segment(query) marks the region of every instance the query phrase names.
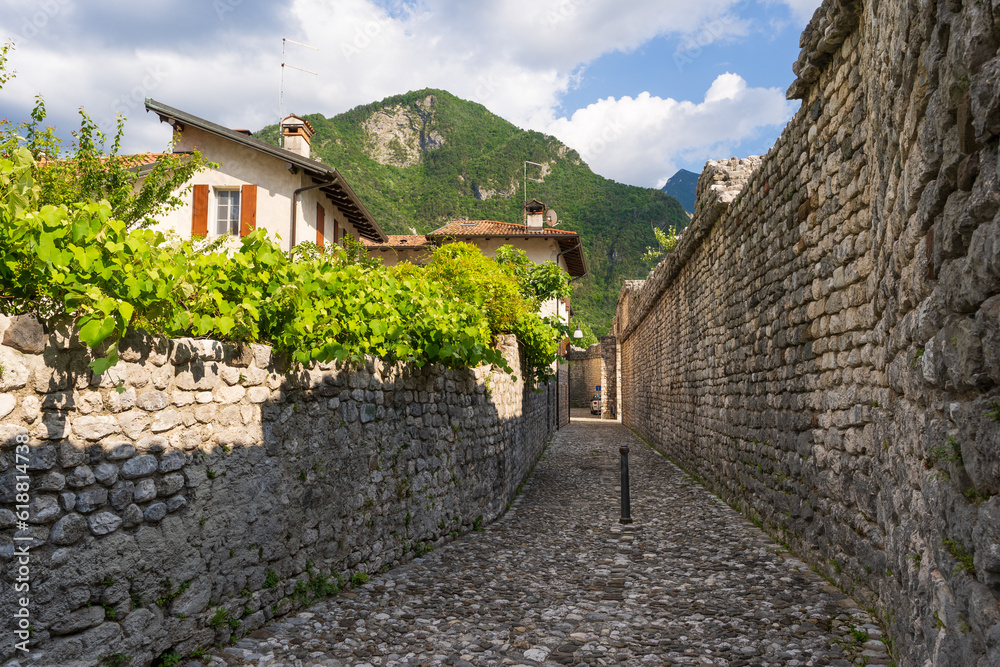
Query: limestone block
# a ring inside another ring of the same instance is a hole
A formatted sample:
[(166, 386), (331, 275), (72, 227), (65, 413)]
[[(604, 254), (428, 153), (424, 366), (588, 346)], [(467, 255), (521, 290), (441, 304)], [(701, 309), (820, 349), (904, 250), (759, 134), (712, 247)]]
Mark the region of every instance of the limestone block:
[(121, 441), (105, 442), (107, 454), (107, 458), (114, 461), (128, 459), (135, 455), (137, 449), (130, 443)]
[(59, 507), (57, 497), (50, 495), (38, 495), (33, 498), (29, 504), (29, 522), (33, 524), (46, 524), (55, 521), (62, 513)]
[(128, 387), (125, 391), (120, 393), (117, 391), (109, 392), (107, 404), (108, 410), (116, 414), (128, 411), (135, 407), (136, 401), (136, 390), (132, 387)]
[(86, 465), (81, 465), (74, 468), (72, 472), (66, 477), (66, 482), (69, 487), (76, 489), (83, 488), (95, 483), (96, 479), (91, 468)]
[(14, 395), (6, 394), (0, 394), (0, 419), (4, 418), (14, 410), (17, 404), (17, 400)]
[(169, 362), (175, 366), (179, 366), (188, 362), (195, 356), (196, 352), (195, 341), (189, 338), (172, 339), (169, 343)]
[(225, 357), (225, 346), (219, 341), (199, 339), (194, 341), (195, 350), (198, 358), (208, 361), (222, 361)]
[(4, 372), (0, 378), (0, 392), (8, 392), (25, 387), (30, 376), (30, 372), (27, 361), (24, 355), (6, 346), (0, 346), (0, 365), (4, 367)]
[(79, 609), (65, 616), (50, 626), (49, 632), (54, 635), (66, 635), (79, 632), (99, 625), (104, 622), (105, 614), (103, 607), (96, 606)]
[(42, 325), (35, 316), (25, 315), (12, 317), (10, 323), (3, 335), (2, 345), (29, 354), (41, 354), (45, 348), (46, 338)]
[(65, 415), (57, 413), (45, 413), (42, 420), (35, 429), (34, 433), (37, 438), (44, 440), (55, 440), (65, 438), (68, 434), (70, 425)]
[(187, 499), (182, 495), (177, 495), (168, 499), (166, 503), (167, 508), (168, 512), (173, 512), (186, 506), (187, 504)]
[(166, 393), (158, 390), (152, 390), (138, 395), (136, 398), (136, 406), (141, 409), (150, 412), (154, 412), (164, 410), (170, 403), (170, 399)]
[(109, 463), (104, 463), (94, 468), (94, 475), (98, 483), (107, 486), (111, 486), (117, 481), (118, 475), (118, 467)]
[(137, 503), (145, 503), (157, 497), (155, 480), (149, 478), (145, 478), (135, 483), (133, 494), (133, 500)]
[(185, 479), (183, 475), (179, 473), (174, 473), (165, 476), (156, 481), (156, 491), (158, 496), (169, 496), (175, 493), (184, 487)]
[(242, 374), (241, 369), (228, 366), (224, 366), (220, 371), (220, 377), (226, 385), (231, 386), (241, 382)]
[(139, 525), (143, 522), (144, 518), (142, 510), (136, 504), (131, 504), (126, 507), (122, 513), (123, 525), (126, 528), (132, 528)]
[(82, 492), (77, 495), (75, 510), (83, 514), (88, 514), (102, 507), (107, 504), (108, 494), (108, 490), (102, 488)]
[(132, 503), (135, 489), (135, 484), (130, 481), (120, 480), (114, 486), (110, 492), (109, 497), (112, 507), (117, 510), (122, 510)]
[(167, 514), (167, 504), (160, 502), (158, 502), (151, 505), (144, 511), (143, 515), (145, 521), (153, 523), (159, 523)]
[(171, 403), (177, 407), (182, 407), (192, 405), (195, 401), (195, 396), (189, 392), (176, 391), (171, 394)]
[[(136, 389), (140, 389), (145, 387), (150, 384), (154, 377), (160, 378), (163, 374), (160, 372), (153, 372), (145, 366), (136, 364), (126, 364), (125, 383)], [(154, 383), (163, 386), (161, 382)]]
[[(103, 536), (112, 533), (118, 529), (122, 523), (122, 519), (115, 514), (106, 511), (93, 514), (86, 520), (92, 533), (97, 536)], [(103, 609), (101, 609), (102, 617), (103, 619)]]
[(97, 441), (114, 434), (122, 431), (121, 427), (115, 417), (109, 416), (84, 416), (75, 418), (72, 422), (72, 428), (74, 433), (80, 437), (90, 441)]
[[(254, 404), (261, 404), (268, 400), (270, 392), (266, 387), (254, 386), (247, 389), (247, 397), (250, 402)], [(339, 400), (333, 397), (329, 402), (337, 401), (339, 406)], [(330, 409), (336, 409), (335, 407)]]
[(983, 363), (983, 369), (993, 383), (1000, 385), (1000, 294), (984, 301), (976, 316), (976, 324), (982, 337)]
[(121, 476), (127, 479), (133, 479), (150, 476), (157, 471), (158, 465), (156, 458), (151, 455), (140, 455), (125, 462), (121, 468)]
[(151, 431), (155, 433), (161, 433), (172, 429), (182, 423), (182, 413), (172, 408), (161, 411), (156, 414), (150, 427)]
[(196, 362), (177, 366), (174, 381), (178, 389), (185, 391), (212, 391), (219, 382), (220, 364), (211, 362), (205, 363)]
[(183, 451), (173, 450), (166, 453), (161, 457), (158, 470), (162, 473), (172, 472), (180, 469), (187, 463), (187, 456)]
[(42, 476), (37, 479), (32, 486), (33, 489), (39, 491), (60, 491), (64, 489), (66, 485), (65, 476), (57, 472), (52, 471)]
[(76, 494), (72, 492), (64, 492), (59, 494), (59, 502), (60, 506), (63, 510), (68, 512), (75, 509), (76, 499)]
[(223, 404), (231, 404), (239, 402), (246, 394), (246, 389), (239, 385), (228, 386), (224, 385), (216, 389), (214, 393), (216, 402)]

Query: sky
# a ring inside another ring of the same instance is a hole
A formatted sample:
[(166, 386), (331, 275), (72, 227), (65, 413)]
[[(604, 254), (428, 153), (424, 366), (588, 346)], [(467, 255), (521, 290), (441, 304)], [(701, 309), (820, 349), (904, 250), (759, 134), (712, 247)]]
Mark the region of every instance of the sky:
[(766, 153), (800, 104), (784, 98), (794, 78), (790, 67), (799, 53), (799, 36), (820, 0), (379, 0), (0, 0), (0, 41), (14, 41), (8, 65), (17, 75), (0, 90), (0, 118), (27, 119), (37, 94), (43, 95), (49, 120), (65, 138), (78, 125), (81, 106), (103, 129), (113, 131), (117, 114), (127, 117), (123, 152), (167, 150), (171, 129), (143, 109), (146, 96), (229, 127), (255, 130), (277, 121), (283, 113), (335, 115), (360, 105), (412, 90), (437, 88), (478, 103), (520, 127), (553, 135), (575, 150), (600, 175), (631, 185), (659, 187), (681, 167), (700, 174), (706, 160)]

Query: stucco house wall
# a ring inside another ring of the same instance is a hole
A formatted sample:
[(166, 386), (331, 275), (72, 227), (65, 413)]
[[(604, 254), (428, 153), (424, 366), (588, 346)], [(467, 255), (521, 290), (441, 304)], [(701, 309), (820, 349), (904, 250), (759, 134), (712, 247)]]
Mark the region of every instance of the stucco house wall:
[[(280, 238), (280, 245), (285, 251), (291, 248), (292, 195), (297, 188), (313, 185), (312, 179), (300, 169), (293, 175), (282, 160), (194, 127), (187, 127), (181, 132), (174, 133), (177, 143), (174, 150), (184, 152), (198, 150), (209, 160), (220, 164), (219, 168), (200, 171), (175, 194), (188, 189), (181, 197), (188, 203), (162, 216), (161, 227), (173, 231), (183, 238), (191, 238), (193, 194), (189, 186), (201, 184), (210, 186), (209, 207), (209, 237), (216, 236), (216, 193), (219, 188), (238, 188), (244, 185), (257, 185), (257, 228), (266, 229), (274, 238)], [(297, 204), (295, 242), (317, 242), (317, 203), (325, 209), (325, 242), (333, 242), (334, 220), (341, 236), (345, 233), (357, 238), (359, 233), (329, 198), (318, 189), (302, 191)]]

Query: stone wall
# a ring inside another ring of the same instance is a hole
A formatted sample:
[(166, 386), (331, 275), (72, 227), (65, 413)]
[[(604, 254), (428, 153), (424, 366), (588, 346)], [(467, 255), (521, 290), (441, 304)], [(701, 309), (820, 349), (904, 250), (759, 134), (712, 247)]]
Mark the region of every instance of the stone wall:
[(617, 408), (619, 399), (618, 384), (618, 349), (617, 340), (614, 335), (609, 334), (600, 339), (601, 362), (600, 382), (602, 389), (602, 404), (601, 419), (617, 419)]
[(642, 282), (627, 284), (619, 300), (615, 329), (621, 345), (623, 421), (732, 504), (754, 518), (839, 585), (876, 609), (887, 622), (902, 665), (979, 666), (1000, 664), (1000, 192), (1000, 56), (1000, 4), (944, 0), (921, 3), (826, 0), (801, 38), (803, 49), (789, 94), (803, 105), (765, 157), (708, 164), (699, 182), (695, 217), (676, 250)]
[(594, 344), (585, 349), (570, 346), (567, 355), (569, 363), (569, 371), (570, 401), (573, 408), (589, 408), (591, 400), (595, 393), (595, 387), (601, 385), (602, 367), (601, 344)]
[[(248, 632), (328, 591), (339, 575), (380, 571), (502, 514), (556, 428), (555, 385), (540, 392), (486, 368), (459, 370), (389, 366), (372, 359), (354, 372), (325, 365), (290, 371), (263, 346), (233, 347), (210, 341), (135, 338), (123, 346), (122, 361), (101, 377), (87, 372), (88, 353), (60, 335), (43, 336), (22, 318), (3, 333), (0, 362), (0, 555), (2, 563), (0, 662), (14, 657), (23, 665), (91, 666), (105, 656), (128, 656), (139, 667), (167, 652), (185, 654)], [(31, 653), (16, 652), (14, 646), (20, 595), (30, 598)], [(15, 594), (20, 566), (27, 562), (29, 592)], [(24, 531), (17, 525), (21, 491), (30, 499)], [(505, 340), (505, 356), (518, 368), (516, 341)], [(18, 487), (21, 463), (29, 486)]]

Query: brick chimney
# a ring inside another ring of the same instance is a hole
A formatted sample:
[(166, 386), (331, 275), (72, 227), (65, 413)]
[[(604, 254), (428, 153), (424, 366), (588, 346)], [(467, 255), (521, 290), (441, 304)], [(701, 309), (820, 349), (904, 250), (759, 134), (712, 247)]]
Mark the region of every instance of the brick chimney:
[(281, 126), (284, 148), (305, 158), (310, 158), (310, 153), (311, 138), (315, 132), (309, 122), (292, 114), (287, 117), (282, 121)]
[(525, 226), (527, 230), (541, 231), (544, 227), (545, 215), (547, 207), (542, 203), (534, 199), (525, 204)]

